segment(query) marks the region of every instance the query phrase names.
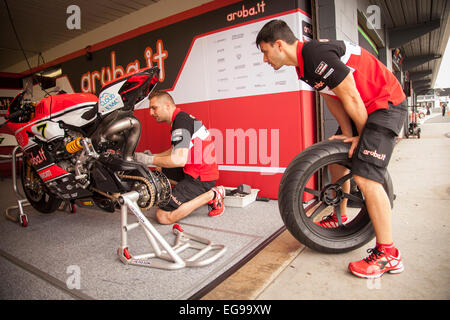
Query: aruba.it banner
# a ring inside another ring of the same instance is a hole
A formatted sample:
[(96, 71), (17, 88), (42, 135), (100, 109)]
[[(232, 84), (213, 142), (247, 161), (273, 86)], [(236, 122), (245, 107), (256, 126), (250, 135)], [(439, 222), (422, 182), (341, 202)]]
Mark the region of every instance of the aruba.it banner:
[[(185, 61), (196, 37), (213, 33), (254, 20), (258, 20), (296, 9), (309, 13), (308, 1), (290, 0), (254, 0), (252, 1), (242, 1), (177, 22), (148, 32), (120, 42), (92, 53), (91, 59), (81, 56), (65, 62), (61, 65), (63, 72), (68, 78), (75, 92), (91, 92), (97, 94), (105, 83), (120, 77), (124, 74), (149, 66), (157, 66), (161, 69), (159, 89), (173, 89)], [(254, 43), (255, 33), (253, 39), (245, 39), (252, 42), (247, 45), (256, 47)], [(299, 24), (305, 24), (305, 20)]]

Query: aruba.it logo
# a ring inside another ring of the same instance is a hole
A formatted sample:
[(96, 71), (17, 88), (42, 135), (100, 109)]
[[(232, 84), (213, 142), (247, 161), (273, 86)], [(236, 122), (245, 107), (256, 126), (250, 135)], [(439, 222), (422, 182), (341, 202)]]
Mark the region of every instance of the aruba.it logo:
[(235, 12), (234, 12), (227, 14), (227, 21), (230, 22), (239, 19), (257, 15), (261, 13), (264, 13), (266, 4), (263, 0), (259, 2), (254, 6), (248, 9), (246, 8), (244, 4), (243, 4), (241, 9)]

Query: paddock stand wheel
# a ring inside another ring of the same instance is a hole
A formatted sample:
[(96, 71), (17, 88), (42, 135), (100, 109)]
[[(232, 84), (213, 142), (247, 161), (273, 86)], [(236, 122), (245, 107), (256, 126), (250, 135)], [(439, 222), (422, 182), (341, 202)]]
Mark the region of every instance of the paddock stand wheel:
[(62, 201), (59, 206), (58, 209), (58, 210), (63, 212), (67, 210), (68, 208), (68, 212), (72, 214), (78, 213), (77, 212), (77, 208), (75, 203), (76, 202), (72, 200), (68, 200), (66, 201)]
[[(352, 191), (350, 185), (354, 183), (351, 173), (351, 162), (348, 156), (350, 144), (337, 140), (320, 142), (304, 150), (290, 163), (282, 178), (279, 189), (279, 208), (282, 219), (289, 232), (301, 243), (316, 251), (328, 253), (341, 253), (350, 251), (362, 246), (374, 238), (375, 233), (366, 208), (364, 197), (358, 190)], [(331, 183), (328, 165), (337, 164), (345, 167), (349, 170), (347, 175)], [(334, 211), (338, 219), (338, 226), (334, 228), (326, 228), (316, 224)], [(394, 197), (392, 182), (387, 172), (383, 186), (389, 198), (392, 208)], [(348, 220), (343, 224), (341, 214), (341, 203), (343, 210), (345, 203)]]
[(70, 214), (71, 213), (73, 214), (77, 213), (77, 208), (75, 203), (74, 202), (70, 202), (69, 207)]
[(28, 219), (26, 215), (20, 215), (19, 218), (20, 225), (25, 228), (26, 227), (28, 226)]
[(172, 228), (174, 233), (177, 234), (179, 233), (177, 232), (182, 232), (184, 231), (179, 224), (174, 224)]
[(128, 250), (128, 248), (124, 248), (123, 253), (125, 257), (127, 260), (131, 259), (131, 256)]

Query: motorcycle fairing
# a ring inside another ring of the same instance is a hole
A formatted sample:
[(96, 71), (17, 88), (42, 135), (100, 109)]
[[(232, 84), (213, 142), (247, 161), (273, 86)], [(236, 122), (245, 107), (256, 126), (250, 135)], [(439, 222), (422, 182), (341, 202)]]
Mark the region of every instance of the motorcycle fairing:
[(39, 121), (34, 121), (15, 131), (15, 135), (19, 145), (21, 146), (23, 150), (27, 150), (37, 145), (39, 141), (51, 141), (60, 138), (64, 137), (64, 130), (60, 127), (58, 123), (46, 120), (41, 120)]
[(38, 173), (42, 180), (46, 183), (68, 175), (70, 175), (70, 173), (53, 163), (53, 164), (37, 170)]
[(66, 199), (77, 199), (77, 198), (90, 196), (92, 193), (79, 186), (73, 173), (67, 171), (57, 164), (52, 153), (46, 150), (46, 145), (42, 143), (39, 143), (26, 150), (27, 158), (35, 169), (39, 176), (48, 188), (52, 194), (59, 198)]
[(37, 171), (39, 175), (44, 182), (48, 188), (54, 195), (58, 197), (66, 200), (77, 199), (90, 196), (93, 194), (91, 192), (81, 187), (79, 187), (74, 175), (74, 174), (68, 172), (57, 165), (53, 164)]
[(155, 67), (147, 67), (134, 73), (125, 75), (106, 84), (101, 90), (99, 94), (99, 98), (98, 111), (100, 115), (104, 116), (116, 110), (120, 109), (124, 111), (132, 111), (135, 105), (146, 99), (157, 83), (158, 81), (159, 68)]
[[(22, 149), (26, 150), (36, 145), (36, 139), (43, 141), (51, 141), (65, 136), (64, 130), (59, 123), (60, 122), (76, 127), (83, 127), (96, 120), (96, 118), (82, 118), (86, 113), (96, 108), (97, 102), (97, 96), (90, 94), (61, 94), (42, 99), (35, 109), (34, 118), (24, 125), (22, 122), (11, 122), (7, 125), (14, 131), (18, 142)], [(23, 91), (14, 98), (8, 109), (8, 113), (12, 113), (19, 110), (25, 91)]]

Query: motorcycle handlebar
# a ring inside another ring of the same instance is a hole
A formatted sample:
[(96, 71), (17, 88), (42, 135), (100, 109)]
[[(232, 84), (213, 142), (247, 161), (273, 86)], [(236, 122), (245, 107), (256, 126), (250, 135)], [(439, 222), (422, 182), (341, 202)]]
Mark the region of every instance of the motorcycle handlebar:
[(5, 115), (5, 119), (8, 120), (12, 120), (20, 117), (26, 115), (34, 110), (34, 106), (31, 104), (24, 104), (22, 108), (22, 109), (19, 110), (12, 113), (8, 115)]
[(20, 110), (19, 110), (8, 115), (5, 115), (5, 119), (8, 120), (14, 119), (24, 115), (27, 111), (27, 110), (22, 109)]

